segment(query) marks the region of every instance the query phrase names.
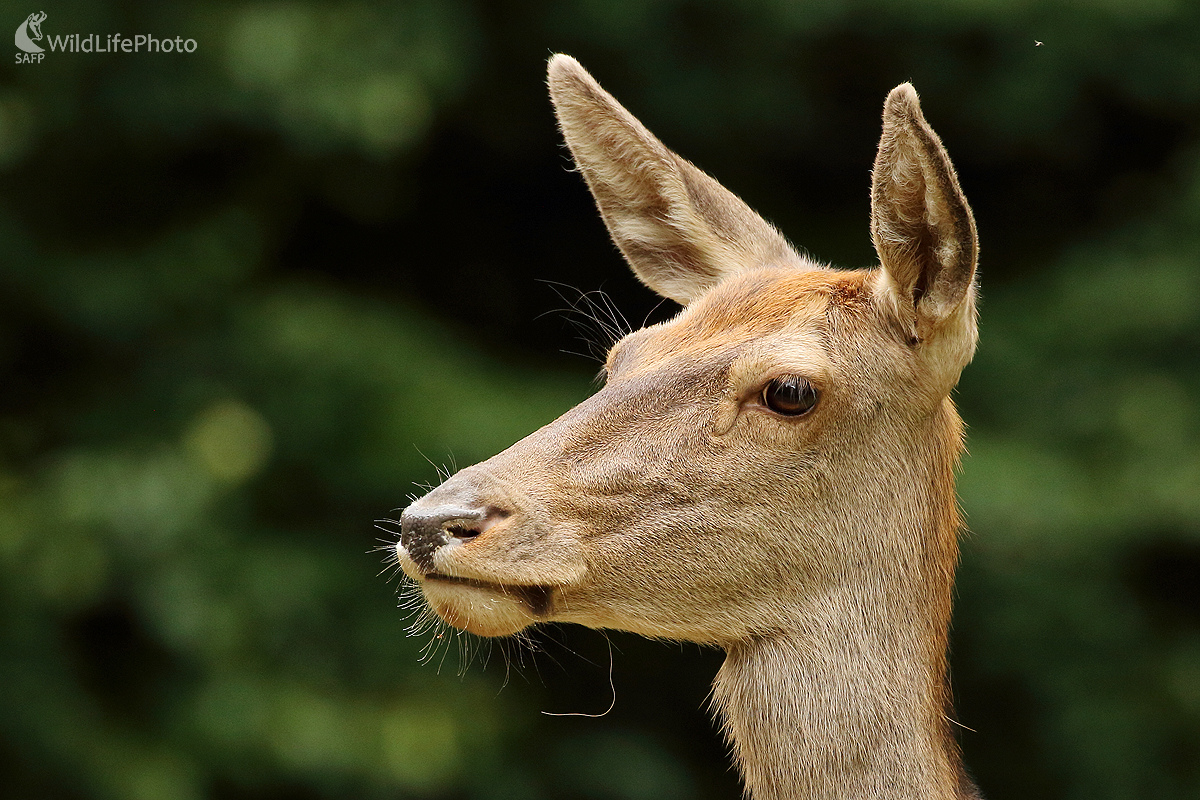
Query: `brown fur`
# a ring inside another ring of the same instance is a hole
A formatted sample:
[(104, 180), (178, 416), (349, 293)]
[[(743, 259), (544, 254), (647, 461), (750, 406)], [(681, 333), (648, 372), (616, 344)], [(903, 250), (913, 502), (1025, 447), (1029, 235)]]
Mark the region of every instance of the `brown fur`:
[[(587, 401), (490, 460), (462, 471), (405, 511), (403, 536), (422, 547), (420, 565), (398, 544), (399, 561), (449, 623), (485, 636), (509, 634), (543, 620), (563, 621), (717, 645), (729, 654), (714, 684), (714, 700), (754, 800), (837, 798), (956, 798), (973, 796), (948, 728), (949, 696), (945, 656), (959, 524), (953, 481), (963, 427), (948, 395), (975, 347), (975, 225), (943, 147), (922, 116), (916, 94), (906, 83), (889, 94), (872, 187), (872, 232), (882, 264), (877, 270), (827, 270), (794, 253), (778, 233), (718, 183), (664, 147), (571, 58), (557, 55), (550, 61), (550, 87), (563, 132), (614, 239), (641, 280), (686, 305), (675, 319), (628, 335), (609, 352), (606, 386)], [(782, 416), (764, 405), (762, 389), (777, 377), (801, 375), (820, 392), (816, 407), (799, 417)]]

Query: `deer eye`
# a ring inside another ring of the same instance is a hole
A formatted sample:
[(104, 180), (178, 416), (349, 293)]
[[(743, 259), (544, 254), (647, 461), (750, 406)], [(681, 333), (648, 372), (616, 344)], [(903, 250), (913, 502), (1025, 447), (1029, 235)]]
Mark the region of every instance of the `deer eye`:
[(799, 416), (811, 410), (816, 404), (818, 397), (816, 389), (805, 378), (798, 376), (783, 376), (773, 380), (764, 387), (761, 395), (763, 404), (778, 414), (786, 416)]

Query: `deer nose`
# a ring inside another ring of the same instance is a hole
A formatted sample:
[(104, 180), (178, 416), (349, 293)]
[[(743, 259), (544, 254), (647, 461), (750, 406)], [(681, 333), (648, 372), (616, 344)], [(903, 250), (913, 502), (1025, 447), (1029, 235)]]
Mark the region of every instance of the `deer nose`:
[(453, 538), (464, 539), (473, 538), (483, 531), (488, 515), (485, 510), (453, 506), (441, 506), (430, 509), (417, 508), (413, 505), (407, 508), (401, 515), (401, 531), (400, 542), (408, 556), (426, 573), (436, 571), (433, 562), (434, 553)]

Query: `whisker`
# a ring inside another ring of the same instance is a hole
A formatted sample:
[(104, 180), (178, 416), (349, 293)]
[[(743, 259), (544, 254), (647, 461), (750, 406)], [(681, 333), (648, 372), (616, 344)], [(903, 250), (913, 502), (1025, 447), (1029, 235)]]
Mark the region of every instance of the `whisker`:
[(609, 668), (608, 675), (611, 692), (611, 701), (608, 707), (602, 713), (572, 712), (555, 712), (541, 711), (542, 714), (548, 716), (576, 716), (590, 718), (600, 718), (606, 716), (615, 708), (617, 696), (614, 679), (614, 671), (615, 659), (611, 640), (605, 633), (604, 637), (608, 645), (609, 661)]
[[(601, 289), (585, 291), (561, 282), (541, 280), (554, 291), (566, 306), (545, 313), (562, 313), (565, 321), (574, 328), (594, 359), (603, 362), (606, 358), (608, 350), (619, 340), (632, 331), (632, 326), (609, 295)], [(563, 349), (565, 353), (587, 357), (582, 354)], [(568, 292), (574, 293), (574, 297), (568, 296)]]

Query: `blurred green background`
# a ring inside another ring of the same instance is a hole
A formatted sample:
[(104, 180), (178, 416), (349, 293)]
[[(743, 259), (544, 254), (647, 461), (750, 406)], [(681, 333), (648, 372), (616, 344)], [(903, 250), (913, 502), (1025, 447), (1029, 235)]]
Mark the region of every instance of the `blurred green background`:
[(1200, 4), (1178, 0), (680, 0), (321, 2), (3, 2), (0, 29), (44, 9), (43, 33), (195, 38), (194, 54), (47, 53), (42, 63), (0, 68), (0, 793), (7, 798), (302, 800), (325, 798), (736, 798), (739, 787), (704, 705), (719, 653), (612, 635), (616, 709), (604, 718), (546, 717), (538, 711), (602, 711), (609, 703), (607, 640), (587, 629), (545, 629), (534, 651), (431, 633), (410, 638), (372, 528), (445, 465), (485, 458), (587, 396), (596, 366), (562, 309), (607, 297), (633, 322), (672, 314), (625, 271), (559, 141), (542, 81), (547, 56), (571, 52), (672, 147), (718, 177), (819, 258), (850, 267), (874, 262), (867, 227), (869, 174), (886, 90), (911, 78), (959, 169), (982, 235), (982, 342), (958, 392), (971, 437), (960, 488), (971, 530), (960, 575), (952, 660), (966, 759), (990, 799), (1200, 798)]

